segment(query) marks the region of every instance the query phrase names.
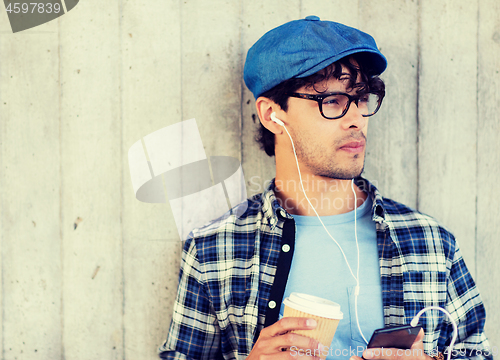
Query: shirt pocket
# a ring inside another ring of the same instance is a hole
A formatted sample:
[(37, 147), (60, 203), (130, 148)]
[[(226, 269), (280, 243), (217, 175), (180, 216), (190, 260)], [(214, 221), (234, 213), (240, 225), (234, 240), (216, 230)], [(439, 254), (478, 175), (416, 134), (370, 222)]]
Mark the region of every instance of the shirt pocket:
[[(374, 330), (384, 327), (382, 295), (382, 287), (379, 285), (361, 285), (358, 297), (358, 311), (359, 323), (364, 336), (369, 340)], [(358, 329), (355, 305), (355, 287), (348, 287), (348, 293), (351, 339), (366, 347), (366, 344)]]
[[(403, 272), (403, 290), (405, 317), (408, 324), (419, 311), (428, 306), (438, 306), (444, 308), (446, 305), (447, 292), (446, 281), (446, 272), (434, 271), (421, 271), (417, 272)], [(437, 310), (430, 310), (423, 314), (420, 322), (424, 321), (427, 324), (426, 329), (435, 329), (442, 320), (444, 314)]]

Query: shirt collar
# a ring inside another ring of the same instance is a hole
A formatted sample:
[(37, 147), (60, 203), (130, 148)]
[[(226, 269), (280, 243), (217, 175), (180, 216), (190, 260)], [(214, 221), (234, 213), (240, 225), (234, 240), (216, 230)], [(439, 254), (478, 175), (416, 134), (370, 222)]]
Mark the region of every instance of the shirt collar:
[[(263, 203), (262, 208), (264, 216), (267, 220), (272, 230), (278, 222), (278, 217), (291, 219), (293, 218), (280, 204), (274, 192), (275, 186), (275, 179), (273, 178), (262, 194)], [(385, 219), (385, 209), (383, 205), (383, 198), (377, 188), (367, 180), (362, 177), (355, 178), (355, 183), (359, 188), (367, 193), (371, 196), (373, 204), (372, 207), (372, 220), (381, 224)]]
[(366, 179), (362, 177), (358, 177), (354, 179), (356, 186), (371, 196), (373, 204), (372, 207), (372, 220), (378, 223), (382, 223), (385, 219), (385, 214), (386, 212), (383, 203), (383, 198), (381, 194), (377, 188), (370, 182)]
[(262, 208), (264, 216), (273, 230), (278, 221), (278, 216), (285, 218), (293, 218), (280, 204), (276, 196), (274, 191), (275, 187), (275, 178), (273, 178), (262, 194), (263, 204)]

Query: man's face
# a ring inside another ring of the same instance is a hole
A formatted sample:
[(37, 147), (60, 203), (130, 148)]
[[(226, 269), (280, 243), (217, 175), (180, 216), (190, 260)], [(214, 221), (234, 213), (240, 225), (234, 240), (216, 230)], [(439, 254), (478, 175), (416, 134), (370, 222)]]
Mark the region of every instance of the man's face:
[[(349, 180), (361, 174), (364, 166), (368, 118), (362, 117), (355, 103), (351, 103), (348, 112), (342, 118), (334, 120), (328, 120), (320, 114), (318, 102), (292, 97), (288, 99), (287, 121), (290, 125), (288, 129), (294, 141), (297, 155), (302, 171), (306, 171), (312, 175), (338, 179), (344, 179)], [(348, 89), (348, 78), (347, 69), (343, 71), (347, 74), (339, 79), (331, 79), (316, 85), (316, 89), (323, 93), (342, 92), (355, 95), (355, 90)], [(295, 91), (300, 93), (319, 94), (315, 89), (303, 87)]]

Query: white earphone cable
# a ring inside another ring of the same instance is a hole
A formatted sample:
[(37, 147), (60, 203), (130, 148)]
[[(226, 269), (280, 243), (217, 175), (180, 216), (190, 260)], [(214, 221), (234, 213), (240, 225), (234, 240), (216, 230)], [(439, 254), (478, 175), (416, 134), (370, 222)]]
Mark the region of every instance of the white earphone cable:
[(355, 311), (357, 326), (360, 333), (364, 341), (368, 344), (368, 342), (362, 331), (360, 327), (358, 314), (357, 303), (360, 288), (359, 281), (359, 276), (360, 254), (357, 235), (356, 212), (357, 204), (357, 200), (356, 193), (354, 189), (354, 179), (352, 179), (351, 184), (351, 188), (353, 192), (354, 196), (354, 214), (355, 236), (357, 251), (357, 271), (355, 276), (352, 270), (345, 254), (341, 246), (330, 233), (324, 224), (311, 202), (307, 196), (304, 188), (299, 165), (293, 140), (285, 125), (281, 121), (281, 124), (290, 138), (295, 158), (299, 176), (300, 184), (305, 197), (307, 201), (316, 215), (325, 230), (332, 240), (333, 240), (340, 250), (348, 267), (351, 274), (356, 281), (355, 294)]
[(451, 360), (451, 356), (453, 351), (453, 347), (457, 338), (457, 336), (458, 332), (456, 323), (449, 312), (446, 310), (440, 307), (436, 306), (429, 306), (419, 311), (415, 317), (414, 317), (410, 323), (411, 327), (415, 327), (418, 323), (421, 315), (425, 312), (432, 309), (441, 311), (442, 312), (447, 316), (452, 324), (453, 329), (453, 333), (452, 338), (450, 344), (448, 348), (447, 360)]
[(353, 277), (358, 285), (358, 280), (356, 276), (354, 274), (349, 264), (345, 254), (342, 248), (330, 233), (319, 216), (316, 210), (310, 201), (305, 192), (302, 179), (299, 165), (295, 150), (294, 144), (292, 139), (286, 127), (284, 127), (285, 130), (290, 138), (291, 142), (292, 142), (292, 146), (298, 170), (300, 182), (301, 187), (305, 197), (311, 207), (318, 218), (320, 222), (328, 234), (336, 244), (339, 248), (344, 258)]
[(356, 193), (354, 189), (354, 179), (352, 179), (351, 184), (351, 188), (353, 192), (354, 196), (354, 221), (355, 233), (354, 231), (355, 236), (357, 251), (357, 284), (355, 290), (355, 311), (356, 319), (358, 330), (364, 341), (368, 344), (368, 341), (364, 335), (361, 329), (359, 321), (358, 310), (358, 298), (360, 290), (359, 279), (360, 257), (360, 253), (358, 240), (357, 235), (357, 198)]

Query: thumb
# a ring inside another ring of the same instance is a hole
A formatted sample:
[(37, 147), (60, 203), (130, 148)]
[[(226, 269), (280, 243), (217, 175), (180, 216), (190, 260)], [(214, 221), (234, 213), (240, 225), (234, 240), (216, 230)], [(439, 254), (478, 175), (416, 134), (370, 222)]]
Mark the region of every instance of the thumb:
[(418, 333), (412, 346), (410, 347), (412, 348), (416, 347), (423, 346), (424, 332), (424, 330), (422, 329), (420, 329), (419, 333)]

